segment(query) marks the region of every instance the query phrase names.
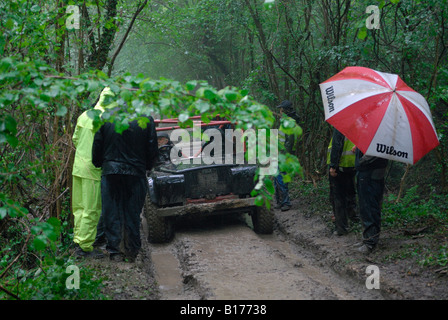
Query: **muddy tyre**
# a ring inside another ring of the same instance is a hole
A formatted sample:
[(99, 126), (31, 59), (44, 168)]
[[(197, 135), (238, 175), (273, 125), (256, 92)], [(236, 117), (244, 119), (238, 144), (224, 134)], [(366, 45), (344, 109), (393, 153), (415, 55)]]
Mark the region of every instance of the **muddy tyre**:
[(168, 242), (173, 238), (174, 234), (174, 227), (173, 223), (169, 218), (165, 217), (161, 217), (157, 215), (157, 208), (150, 200), (148, 195), (145, 200), (144, 213), (146, 218), (148, 235), (148, 241), (151, 243), (164, 243)]
[(252, 211), (251, 216), (254, 229), (255, 232), (261, 234), (270, 234), (273, 232), (274, 218), (274, 214), (272, 210), (268, 210), (266, 207), (262, 206), (263, 207), (257, 207)]

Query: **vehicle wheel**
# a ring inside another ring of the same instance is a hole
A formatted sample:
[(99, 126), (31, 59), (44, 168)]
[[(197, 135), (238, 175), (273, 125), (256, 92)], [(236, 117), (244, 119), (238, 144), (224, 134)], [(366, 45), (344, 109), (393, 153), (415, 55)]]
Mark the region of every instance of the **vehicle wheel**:
[(252, 213), (251, 216), (254, 229), (255, 232), (261, 234), (270, 234), (273, 232), (274, 218), (274, 214), (272, 210), (269, 210), (264, 206), (260, 207), (258, 207), (254, 208)]
[(150, 200), (148, 195), (145, 200), (144, 212), (146, 219), (148, 231), (148, 241), (151, 243), (162, 243), (169, 242), (173, 238), (174, 234), (174, 227), (173, 223), (169, 218), (165, 217), (159, 217), (157, 214), (157, 208)]

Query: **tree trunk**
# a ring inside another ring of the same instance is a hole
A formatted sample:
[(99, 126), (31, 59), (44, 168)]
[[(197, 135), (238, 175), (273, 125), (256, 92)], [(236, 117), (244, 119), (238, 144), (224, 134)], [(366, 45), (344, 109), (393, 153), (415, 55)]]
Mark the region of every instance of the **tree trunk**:
[[(105, 19), (107, 25), (103, 26), (101, 35), (98, 41), (98, 46), (94, 43), (92, 43), (92, 49), (90, 54), (87, 60), (87, 67), (98, 70), (102, 70), (105, 65), (106, 65), (109, 53), (112, 47), (115, 35), (117, 29), (115, 19), (117, 15), (117, 6), (118, 0), (108, 0), (105, 7), (106, 8), (106, 12)], [(112, 25), (108, 25), (109, 21)]]
[(265, 35), (255, 3), (253, 7), (249, 0), (245, 0), (246, 3), (257, 30), (259, 42), (262, 50), (265, 56), (265, 60), (269, 81), (269, 85), (271, 90), (278, 99), (280, 99), (280, 92), (276, 72), (274, 66), (272, 54), (269, 49), (267, 45), (266, 35)]

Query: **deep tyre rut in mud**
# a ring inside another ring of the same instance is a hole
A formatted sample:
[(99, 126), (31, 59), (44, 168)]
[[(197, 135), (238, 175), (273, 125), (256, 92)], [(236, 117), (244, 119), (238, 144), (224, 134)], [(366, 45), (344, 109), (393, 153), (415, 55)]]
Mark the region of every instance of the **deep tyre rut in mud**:
[(341, 299), (345, 300), (356, 299), (383, 299), (377, 290), (368, 290), (365, 285), (340, 276), (329, 268), (320, 266), (310, 254), (284, 238), (284, 235), (276, 231), (270, 235), (255, 234), (248, 218), (240, 216), (211, 217), (190, 223), (185, 221), (178, 224), (175, 237), (169, 244), (155, 244), (149, 245), (155, 276), (162, 300), (260, 300)]

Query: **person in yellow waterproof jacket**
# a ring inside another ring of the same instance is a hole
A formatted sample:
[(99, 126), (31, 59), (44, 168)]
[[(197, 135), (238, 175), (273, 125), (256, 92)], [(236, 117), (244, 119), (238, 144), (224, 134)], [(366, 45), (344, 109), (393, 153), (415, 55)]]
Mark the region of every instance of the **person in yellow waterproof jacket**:
[[(79, 257), (88, 256), (99, 258), (103, 257), (102, 252), (93, 248), (93, 244), (95, 240), (97, 232), (97, 226), (101, 213), (101, 168), (96, 168), (92, 163), (92, 148), (95, 132), (92, 119), (87, 114), (87, 110), (78, 117), (74, 134), (72, 138), (73, 143), (76, 150), (72, 173), (72, 208), (74, 219), (74, 238), (73, 240), (76, 245), (75, 255)], [(109, 88), (105, 88), (101, 93), (100, 97), (94, 109), (104, 110), (102, 105), (106, 95), (113, 95)], [(112, 105), (117, 105), (113, 102)]]
[(334, 234), (339, 236), (347, 234), (349, 230), (349, 221), (356, 222), (359, 220), (356, 209), (355, 168), (355, 153), (352, 151), (354, 144), (349, 140), (340, 132), (334, 128), (333, 135), (328, 148), (327, 163), (329, 167), (330, 199), (333, 209), (336, 230)]

